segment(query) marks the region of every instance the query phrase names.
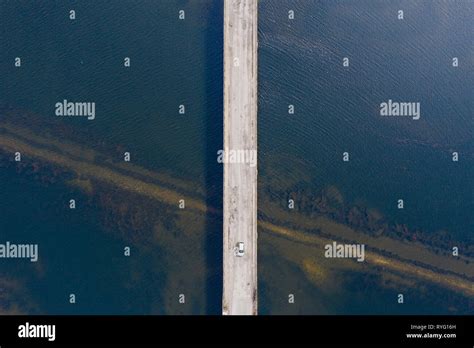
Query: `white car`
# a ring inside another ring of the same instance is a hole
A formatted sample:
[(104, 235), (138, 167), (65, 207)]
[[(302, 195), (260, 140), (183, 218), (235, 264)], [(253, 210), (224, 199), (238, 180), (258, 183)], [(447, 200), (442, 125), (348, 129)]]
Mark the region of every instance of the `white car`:
[(245, 256), (244, 255), (244, 244), (243, 242), (239, 242), (235, 248), (235, 255), (239, 257)]

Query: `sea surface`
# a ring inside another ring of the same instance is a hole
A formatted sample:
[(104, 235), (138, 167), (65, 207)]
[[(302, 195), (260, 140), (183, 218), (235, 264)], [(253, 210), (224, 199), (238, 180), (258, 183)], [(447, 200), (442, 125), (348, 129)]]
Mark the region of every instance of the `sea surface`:
[[(444, 236), (452, 241), (446, 243), (446, 249), (462, 241), (468, 246), (474, 242), (473, 142), (474, 64), (473, 26), (474, 3), (470, 1), (293, 0), (283, 1), (261, 0), (259, 8), (259, 187), (268, 186), (265, 192), (286, 211), (290, 194), (274, 194), (278, 189), (290, 191), (300, 188), (306, 196), (329, 187), (336, 190), (346, 206), (356, 206), (375, 211), (389, 223), (407, 226), (412, 231), (421, 231), (426, 236)], [(465, 305), (450, 299), (441, 304), (432, 302), (435, 295), (427, 295), (436, 288), (428, 283), (423, 291), (407, 285), (370, 285), (370, 275), (347, 272), (337, 272), (336, 286), (330, 289), (325, 284), (323, 272), (311, 282), (305, 279), (305, 267), (297, 262), (282, 263), (277, 254), (290, 247), (273, 244), (267, 247), (260, 243), (260, 308), (263, 313), (349, 314), (380, 313), (473, 313), (472, 297)], [(418, 102), (422, 105), (420, 120), (402, 117), (380, 117), (380, 102), (395, 101)], [(396, 295), (403, 292), (408, 299), (403, 306), (397, 303)], [(297, 297), (294, 305), (288, 305), (288, 297), (292, 293)], [(404, 199), (404, 210), (397, 209), (397, 200)], [(307, 257), (316, 257), (323, 250), (312, 250)], [(459, 152), (460, 162), (452, 162), (452, 154)], [(349, 152), (349, 162), (342, 162), (343, 152)], [(452, 67), (453, 56), (459, 59), (459, 67)], [(443, 292), (439, 296), (448, 299), (453, 293)], [(344, 57), (349, 58), (349, 67), (342, 66)], [(261, 211), (265, 209), (263, 199), (259, 195)], [(404, 19), (398, 19), (398, 10), (403, 10)], [(302, 202), (295, 200), (295, 214)], [(288, 112), (289, 105), (294, 105), (294, 115)]]
[[(107, 153), (102, 157), (119, 162), (125, 151), (130, 152), (132, 165), (189, 182), (192, 191), (199, 191), (206, 204), (219, 209), (222, 202), (222, 168), (216, 161), (216, 151), (222, 147), (222, 19), (223, 7), (220, 1), (130, 1), (122, 0), (76, 1), (10, 1), (0, 0), (0, 104), (18, 111), (18, 118), (26, 112), (33, 114), (34, 131), (39, 135), (47, 135), (57, 140), (78, 143), (90, 150)], [(169, 226), (160, 227), (159, 236), (151, 240), (147, 239), (158, 227), (142, 226), (144, 237), (122, 236), (113, 225), (115, 210), (106, 216), (104, 204), (97, 204), (99, 189), (88, 195), (62, 181), (46, 185), (20, 174), (12, 167), (0, 170), (0, 240), (39, 243), (40, 261), (36, 264), (14, 260), (1, 260), (0, 273), (16, 281), (30, 300), (31, 306), (23, 306), (27, 312), (54, 314), (217, 314), (221, 312), (222, 221), (217, 218), (210, 222), (201, 214), (182, 228), (170, 226), (175, 215), (167, 210), (157, 213)], [(96, 117), (91, 121), (81, 117), (61, 118), (55, 116), (55, 104), (64, 100), (96, 102)], [(123, 193), (115, 198), (113, 192), (120, 193), (120, 188), (103, 188), (113, 202), (124, 201), (151, 216), (153, 207)], [(77, 208), (72, 214), (67, 205), (71, 196), (77, 199)], [(14, 68), (14, 57), (21, 57), (21, 68)], [(125, 246), (131, 246), (131, 257), (124, 257)], [(130, 57), (131, 67), (124, 67), (124, 57)], [(68, 296), (76, 294), (76, 304), (70, 304)], [(185, 303), (178, 303), (180, 293), (185, 295)], [(179, 114), (179, 105), (185, 105), (185, 114)], [(104, 226), (106, 217), (111, 215), (108, 228)], [(70, 10), (74, 10), (76, 19), (70, 20)], [(184, 20), (179, 19), (179, 10), (184, 10)], [(20, 291), (10, 301), (19, 301)], [(29, 127), (27, 118), (19, 125)], [(122, 221), (132, 218), (124, 215)]]
[[(291, 159), (300, 160), (315, 186), (334, 184), (351, 200), (360, 200), (401, 222), (431, 230), (447, 230), (458, 238), (473, 241), (473, 179), (472, 175), (473, 139), (473, 93), (472, 89), (474, 54), (472, 39), (474, 29), (472, 23), (473, 1), (336, 1), (264, 1), (260, 2), (259, 43), (259, 131), (261, 167), (265, 167), (266, 159), (277, 153), (287, 154), (288, 163), (282, 160), (280, 166), (288, 165), (288, 171), (297, 181), (300, 173), (291, 171)], [(379, 114), (379, 104), (387, 100), (421, 102), (421, 118), (417, 121), (405, 118), (382, 118)], [(400, 196), (405, 200), (407, 208), (400, 214), (395, 203)], [(451, 160), (452, 151), (458, 151), (463, 159), (454, 166)], [(342, 154), (346, 150), (350, 155), (350, 163), (342, 163)], [(452, 57), (459, 57), (460, 68), (452, 68)], [(288, 104), (294, 104), (296, 114), (288, 115)], [(295, 20), (288, 20), (288, 10), (295, 10)], [(398, 9), (404, 10), (404, 20), (397, 20)], [(350, 67), (343, 68), (342, 59), (349, 57)]]

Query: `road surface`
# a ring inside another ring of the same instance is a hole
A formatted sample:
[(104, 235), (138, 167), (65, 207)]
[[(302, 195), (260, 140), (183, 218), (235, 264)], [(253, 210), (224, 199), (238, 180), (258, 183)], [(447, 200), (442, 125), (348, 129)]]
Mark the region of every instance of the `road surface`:
[[(223, 256), (224, 262), (223, 315), (257, 315), (257, 166), (253, 166), (249, 163), (228, 163), (224, 164), (224, 191)], [(225, 0), (224, 7), (224, 151), (257, 151), (257, 0)], [(235, 248), (239, 242), (243, 242), (245, 251), (242, 257), (235, 256)]]

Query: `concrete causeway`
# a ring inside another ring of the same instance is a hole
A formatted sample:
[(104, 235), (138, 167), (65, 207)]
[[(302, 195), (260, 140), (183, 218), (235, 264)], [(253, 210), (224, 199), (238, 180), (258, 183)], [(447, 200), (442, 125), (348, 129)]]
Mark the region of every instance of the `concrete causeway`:
[[(257, 315), (257, 167), (245, 161), (245, 156), (235, 156), (233, 161), (225, 161), (224, 166), (224, 180), (223, 263), (224, 276), (223, 293), (223, 315)], [(228, 152), (253, 152), (256, 157), (257, 145), (257, 67), (257, 0), (225, 0), (224, 5), (224, 150)], [(239, 243), (243, 243), (243, 255), (238, 255), (237, 250)]]

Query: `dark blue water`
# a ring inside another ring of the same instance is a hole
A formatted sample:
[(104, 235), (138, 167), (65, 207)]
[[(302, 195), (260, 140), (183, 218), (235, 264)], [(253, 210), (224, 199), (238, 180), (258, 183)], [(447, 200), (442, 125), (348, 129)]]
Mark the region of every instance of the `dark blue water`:
[[(474, 6), (472, 1), (406, 1), (356, 0), (326, 1), (296, 0), (280, 1), (264, 0), (259, 2), (259, 182), (261, 186), (271, 182), (269, 192), (287, 192), (293, 188), (304, 188), (302, 196), (307, 198), (330, 186), (338, 190), (346, 206), (360, 206), (378, 211), (389, 224), (406, 224), (411, 231), (420, 231), (428, 238), (441, 235), (469, 246), (473, 240), (473, 118), (474, 47), (472, 43)], [(313, 282), (306, 281), (299, 259), (317, 257), (318, 249), (298, 252), (282, 240), (260, 249), (260, 308), (263, 313), (350, 314), (371, 313), (463, 313), (471, 311), (464, 300), (455, 300), (452, 293), (428, 284), (428, 293), (404, 284), (383, 283), (384, 277), (329, 268), (328, 273), (340, 285), (331, 287), (322, 279)], [(421, 102), (421, 118), (415, 121), (410, 118), (382, 118), (379, 114), (379, 104), (387, 100)], [(398, 290), (409, 294), (410, 301), (400, 307), (394, 300)], [(273, 194), (279, 206), (286, 208), (288, 194)], [(295, 293), (296, 304), (287, 305), (288, 293)], [(452, 162), (451, 157), (455, 150), (461, 155), (459, 162)], [(350, 162), (342, 162), (342, 153), (350, 152)], [(404, 199), (405, 209), (397, 209), (398, 198)], [(452, 57), (459, 57), (459, 67), (452, 67)], [(284, 253), (289, 262), (277, 259), (278, 252)], [(404, 10), (404, 20), (397, 19), (398, 10)], [(349, 57), (349, 67), (343, 67), (343, 57)], [(295, 115), (288, 114), (289, 104), (294, 105)], [(294, 10), (294, 20), (287, 18), (290, 10)], [(436, 298), (447, 299), (436, 304)]]
[[(333, 185), (340, 189), (346, 199), (377, 208), (391, 220), (433, 232), (444, 229), (460, 240), (472, 241), (473, 175), (473, 148), (472, 117), (473, 113), (472, 70), (473, 66), (472, 23), (473, 7), (471, 1), (370, 1), (264, 1), (260, 3), (259, 109), (260, 115), (259, 131), (261, 168), (264, 176), (272, 176), (272, 166), (282, 166), (296, 182), (304, 175), (309, 177), (315, 188)], [(421, 102), (421, 118), (416, 121), (406, 118), (382, 118), (379, 114), (379, 104), (388, 100)], [(396, 207), (397, 198), (404, 198), (406, 209), (401, 213)], [(463, 158), (457, 164), (451, 161), (452, 151), (458, 151)], [(341, 154), (346, 151), (350, 153), (350, 163), (343, 163)], [(350, 67), (345, 69), (341, 63), (344, 57), (350, 58)], [(452, 57), (459, 57), (459, 68), (451, 67)], [(288, 104), (295, 105), (295, 115), (288, 115)], [(288, 10), (295, 10), (295, 20), (288, 20)], [(398, 9), (404, 10), (404, 20), (397, 20)], [(302, 173), (295, 166), (296, 161), (304, 168)]]
[[(48, 134), (58, 141), (70, 141), (104, 154), (102, 158), (118, 163), (124, 151), (132, 152), (132, 165), (190, 183), (186, 192), (198, 195), (206, 205), (219, 209), (221, 205), (222, 169), (214, 158), (222, 142), (222, 3), (214, 1), (51, 1), (34, 2), (1, 0), (0, 5), (0, 104), (18, 110), (19, 120), (24, 111), (32, 114), (33, 131), (40, 135)], [(153, 314), (186, 314), (221, 313), (221, 220), (212, 215), (189, 216), (133, 196), (128, 197), (117, 188), (98, 185), (90, 195), (62, 181), (46, 185), (32, 175), (18, 174), (14, 165), (1, 169), (1, 197), (0, 240), (39, 243), (41, 260), (36, 265), (7, 260), (0, 263), (0, 273), (7, 279), (17, 281), (32, 307), (20, 306), (19, 311), (40, 313)], [(92, 122), (82, 118), (56, 118), (54, 104), (63, 100), (96, 102), (96, 118)], [(140, 211), (148, 218), (136, 231), (126, 228), (133, 217), (131, 212), (143, 220)], [(107, 202), (129, 201), (123, 216)], [(79, 207), (72, 214), (66, 204), (71, 196), (77, 199)], [(68, 302), (70, 292), (77, 295), (77, 303), (73, 305)], [(132, 257), (123, 256), (125, 246), (132, 246)], [(21, 57), (22, 68), (14, 68), (14, 57)], [(186, 304), (177, 304), (180, 293), (186, 294)], [(124, 68), (124, 57), (131, 57), (131, 67)], [(178, 20), (178, 10), (185, 10), (185, 20)], [(77, 13), (75, 21), (68, 18), (71, 8)], [(9, 301), (12, 306), (21, 299), (14, 295)], [(185, 105), (185, 114), (178, 114), (180, 104)], [(30, 122), (26, 118), (19, 126), (30, 127)]]

